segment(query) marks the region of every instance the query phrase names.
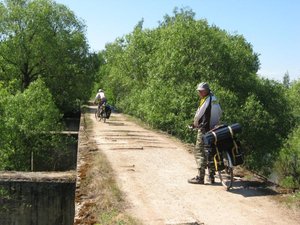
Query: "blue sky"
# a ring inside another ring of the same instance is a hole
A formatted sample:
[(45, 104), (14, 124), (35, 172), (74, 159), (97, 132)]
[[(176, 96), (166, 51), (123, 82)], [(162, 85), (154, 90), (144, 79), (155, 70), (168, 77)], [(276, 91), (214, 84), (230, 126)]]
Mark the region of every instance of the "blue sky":
[(258, 72), (261, 76), (281, 81), (284, 74), (288, 71), (291, 80), (300, 79), (300, 1), (296, 0), (57, 0), (56, 2), (64, 4), (70, 8), (78, 17), (84, 21), (87, 27), (87, 36), (91, 49), (95, 51), (104, 49), (106, 43), (113, 42), (115, 39), (131, 32), (136, 24), (143, 18), (144, 20), (144, 28), (154, 28), (158, 26), (158, 21), (161, 21), (166, 14), (172, 15), (174, 7), (190, 7), (196, 14), (196, 19), (206, 19), (209, 24), (213, 24), (232, 33), (241, 34), (252, 44), (254, 51), (260, 55), (261, 68)]

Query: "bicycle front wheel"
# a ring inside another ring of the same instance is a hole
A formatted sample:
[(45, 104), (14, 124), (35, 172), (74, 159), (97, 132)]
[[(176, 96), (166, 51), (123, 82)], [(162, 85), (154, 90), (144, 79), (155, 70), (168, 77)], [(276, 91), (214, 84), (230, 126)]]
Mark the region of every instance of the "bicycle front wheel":
[(100, 116), (100, 112), (98, 108), (95, 113), (95, 119), (97, 120), (101, 120)]
[(107, 118), (106, 112), (103, 112), (103, 121), (105, 124), (106, 120), (106, 116)]
[(233, 183), (233, 166), (231, 158), (228, 152), (225, 152), (223, 158), (224, 156), (224, 163), (225, 169), (221, 171), (218, 171), (219, 177), (222, 184), (226, 189), (227, 190), (228, 190), (232, 187)]

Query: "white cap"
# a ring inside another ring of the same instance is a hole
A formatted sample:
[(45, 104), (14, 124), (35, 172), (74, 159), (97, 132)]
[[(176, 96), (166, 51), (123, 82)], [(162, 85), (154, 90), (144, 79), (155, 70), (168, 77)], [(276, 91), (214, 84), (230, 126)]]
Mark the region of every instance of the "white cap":
[(202, 82), (198, 84), (197, 89), (199, 91), (207, 90), (208, 92), (210, 90), (209, 86), (206, 82)]

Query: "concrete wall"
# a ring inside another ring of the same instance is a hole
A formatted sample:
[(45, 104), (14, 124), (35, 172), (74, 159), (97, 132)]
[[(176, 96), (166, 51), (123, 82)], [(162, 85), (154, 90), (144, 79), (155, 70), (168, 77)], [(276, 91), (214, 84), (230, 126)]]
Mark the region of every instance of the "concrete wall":
[(3, 225), (72, 225), (74, 220), (75, 182), (69, 183), (41, 182), (23, 182), (0, 181), (0, 188), (7, 191), (8, 196), (0, 198), (0, 224)]
[[(57, 171), (66, 171), (64, 172), (44, 172), (0, 171), (0, 225), (73, 225), (74, 221), (75, 209), (76, 174), (76, 167), (78, 147), (78, 134), (72, 134), (76, 141), (68, 147), (69, 153), (62, 158), (57, 157), (56, 161), (59, 165), (54, 169)], [(47, 171), (54, 166), (41, 160), (34, 164), (35, 170), (42, 171)], [(79, 125), (79, 119), (75, 119), (75, 125), (73, 120), (67, 121), (67, 131), (74, 130), (78, 131)]]

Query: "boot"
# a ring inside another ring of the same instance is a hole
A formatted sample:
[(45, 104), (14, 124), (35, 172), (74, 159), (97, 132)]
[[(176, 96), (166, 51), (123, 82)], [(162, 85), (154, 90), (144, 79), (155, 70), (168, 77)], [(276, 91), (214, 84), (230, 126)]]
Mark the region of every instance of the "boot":
[(188, 178), (188, 183), (195, 184), (204, 184), (204, 176), (205, 170), (203, 174), (203, 170), (202, 172), (201, 169), (198, 169), (198, 175), (193, 178), (189, 179)]
[(216, 172), (212, 171), (210, 173), (209, 179), (210, 177), (210, 183), (213, 184), (215, 183), (215, 176), (214, 178), (215, 173)]

